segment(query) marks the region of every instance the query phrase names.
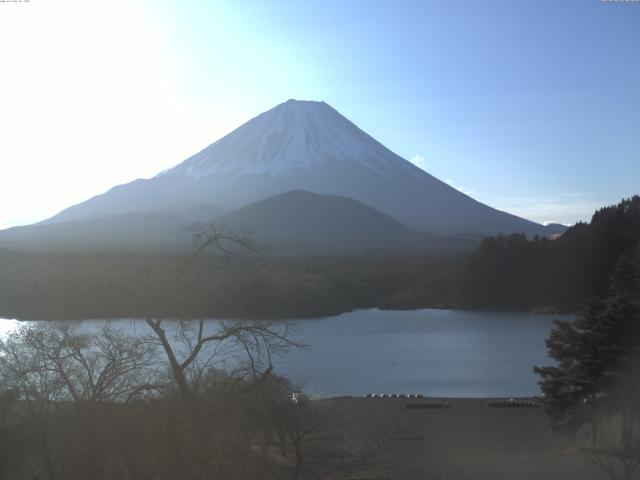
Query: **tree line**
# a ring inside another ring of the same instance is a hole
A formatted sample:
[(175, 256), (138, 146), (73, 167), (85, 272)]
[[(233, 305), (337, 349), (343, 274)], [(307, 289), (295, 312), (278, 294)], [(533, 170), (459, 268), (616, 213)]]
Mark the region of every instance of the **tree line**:
[(561, 236), (554, 240), (537, 237), (529, 239), (520, 234), (485, 238), (471, 256), (460, 263), (453, 278), (451, 292), (453, 303), (469, 308), (499, 308), (527, 310), (550, 307), (557, 310), (576, 311), (583, 299), (602, 294), (606, 288), (607, 280), (624, 252), (634, 247), (640, 240), (640, 196), (635, 196), (616, 205), (603, 208), (595, 212), (590, 223), (579, 223), (571, 227)]
[(202, 258), (177, 280), (177, 274), (189, 260), (177, 255), (137, 255), (122, 253), (33, 253), (0, 251), (0, 316), (27, 319), (60, 319), (144, 317), (185, 318), (215, 317), (238, 318), (288, 318), (327, 316), (359, 308), (403, 309), (452, 307), (474, 309), (495, 309), (576, 311), (582, 299), (602, 293), (607, 279), (621, 254), (640, 240), (640, 196), (597, 210), (590, 223), (577, 223), (556, 240), (539, 237), (528, 238), (520, 234), (484, 238), (472, 253), (464, 256), (322, 257), (271, 257), (267, 255), (242, 255), (210, 256)]
[(142, 255), (106, 253), (50, 254), (0, 251), (0, 317), (25, 319), (142, 318), (159, 315), (164, 318), (290, 318), (327, 316), (359, 308), (416, 308), (447, 305), (449, 298), (449, 278), (452, 271), (451, 258), (415, 257), (323, 257), (211, 256), (203, 257), (177, 280), (177, 273), (189, 257), (173, 255)]
[(612, 480), (628, 480), (640, 466), (640, 241), (634, 248), (626, 250), (620, 257), (601, 295), (585, 299), (574, 322), (557, 320), (546, 343), (550, 357), (555, 361), (555, 365), (533, 368), (539, 376), (543, 399), (554, 428), (575, 437), (579, 446), (589, 459), (604, 470)]

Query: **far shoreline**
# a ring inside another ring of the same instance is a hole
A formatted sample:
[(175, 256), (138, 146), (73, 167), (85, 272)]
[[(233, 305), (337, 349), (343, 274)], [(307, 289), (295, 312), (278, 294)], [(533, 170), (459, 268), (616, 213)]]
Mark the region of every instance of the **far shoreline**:
[(341, 310), (334, 313), (288, 316), (237, 316), (231, 315), (174, 317), (176, 316), (152, 315), (147, 316), (123, 315), (114, 316), (104, 315), (86, 315), (78, 316), (70, 315), (64, 316), (60, 315), (50, 316), (31, 316), (13, 313), (9, 314), (0, 313), (0, 321), (16, 321), (20, 322), (39, 321), (76, 321), (80, 322), (101, 320), (110, 321), (130, 320), (143, 321), (149, 318), (162, 318), (168, 321), (226, 320), (237, 321), (297, 321), (316, 320), (335, 317), (350, 313), (368, 311), (400, 312), (428, 310), (437, 311), (451, 311), (505, 314), (525, 314), (551, 316), (563, 316), (576, 315), (577, 311), (559, 309), (552, 307), (544, 307), (528, 309), (475, 308), (443, 304), (413, 308), (390, 308), (378, 306), (364, 307)]

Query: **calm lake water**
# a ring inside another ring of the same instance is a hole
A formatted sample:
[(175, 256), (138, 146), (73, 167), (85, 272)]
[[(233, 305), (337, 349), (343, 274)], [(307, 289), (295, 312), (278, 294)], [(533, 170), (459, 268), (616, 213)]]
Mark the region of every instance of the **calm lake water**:
[[(274, 361), (276, 370), (297, 382), (302, 382), (309, 393), (316, 396), (347, 395), (362, 395), (368, 393), (422, 393), (429, 396), (444, 397), (482, 397), (529, 396), (538, 394), (537, 378), (532, 372), (533, 365), (549, 365), (544, 342), (556, 317), (524, 313), (500, 313), (445, 310), (384, 311), (373, 309), (361, 310), (327, 318), (295, 321), (295, 337), (311, 346), (307, 351), (296, 351)], [(109, 321), (134, 333), (147, 332), (145, 322), (128, 320)], [(14, 328), (15, 322), (11, 320), (0, 320), (0, 334)], [(82, 323), (90, 327), (103, 322), (94, 320)]]

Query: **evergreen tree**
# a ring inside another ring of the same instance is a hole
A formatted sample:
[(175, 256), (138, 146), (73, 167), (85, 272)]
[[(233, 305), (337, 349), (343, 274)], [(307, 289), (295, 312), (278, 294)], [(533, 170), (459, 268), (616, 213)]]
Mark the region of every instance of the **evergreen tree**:
[(628, 480), (640, 466), (640, 242), (633, 251), (625, 252), (616, 265), (603, 298), (591, 300), (585, 303), (580, 315), (574, 323), (558, 321), (547, 342), (549, 354), (558, 364), (551, 367), (535, 367), (534, 371), (542, 377), (540, 384), (545, 397), (545, 405), (552, 419), (554, 427), (575, 434), (586, 457), (601, 468), (614, 480)]
[(534, 367), (535, 373), (541, 376), (540, 386), (545, 397), (545, 405), (557, 429), (572, 431), (588, 422), (597, 411), (614, 411), (625, 406), (640, 405), (639, 399), (640, 309), (640, 243), (633, 251), (627, 251), (620, 259), (611, 277), (604, 297), (592, 299), (584, 303), (576, 322), (557, 321), (546, 343), (550, 357), (558, 363), (553, 367)]
[(529, 309), (543, 307), (553, 307), (563, 310), (576, 310), (584, 298), (605, 295), (606, 286), (616, 264), (623, 252), (635, 246), (640, 240), (640, 196), (637, 195), (618, 204), (603, 208), (595, 212), (590, 223), (579, 223), (570, 228), (557, 240), (537, 239), (527, 239), (522, 235), (497, 236), (484, 239), (475, 251), (457, 268), (453, 289), (453, 302), (470, 308), (492, 308)]

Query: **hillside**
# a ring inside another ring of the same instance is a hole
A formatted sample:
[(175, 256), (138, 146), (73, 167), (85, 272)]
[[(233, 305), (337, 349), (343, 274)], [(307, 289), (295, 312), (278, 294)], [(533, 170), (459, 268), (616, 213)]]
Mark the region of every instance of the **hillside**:
[(556, 240), (539, 239), (529, 240), (520, 235), (490, 237), (485, 239), (459, 270), (453, 289), (455, 302), (470, 308), (494, 308), (527, 309), (542, 307), (553, 307), (566, 310), (575, 310), (584, 299), (601, 294), (614, 266), (624, 251), (635, 247), (640, 241), (640, 196), (635, 196), (616, 205), (605, 207), (595, 212), (590, 223), (575, 224)]
[(315, 194), (301, 190), (298, 190), (277, 195), (254, 203), (216, 218), (216, 223), (222, 225), (231, 230), (248, 230), (272, 251), (287, 252), (328, 253), (402, 251), (407, 252), (425, 250), (427, 243), (433, 236), (408, 228), (392, 218), (348, 197)]
[(212, 224), (222, 227), (229, 232), (248, 231), (257, 243), (264, 247), (269, 255), (407, 255), (421, 253), (470, 252), (480, 239), (476, 237), (440, 237), (413, 230), (390, 217), (348, 197), (322, 195), (299, 190), (280, 194), (221, 215), (221, 209), (208, 204), (176, 211), (171, 214), (151, 213), (131, 213), (11, 228), (0, 232), (0, 245), (14, 250), (71, 252), (78, 251), (90, 252), (189, 253), (193, 247), (192, 227), (194, 223)]

